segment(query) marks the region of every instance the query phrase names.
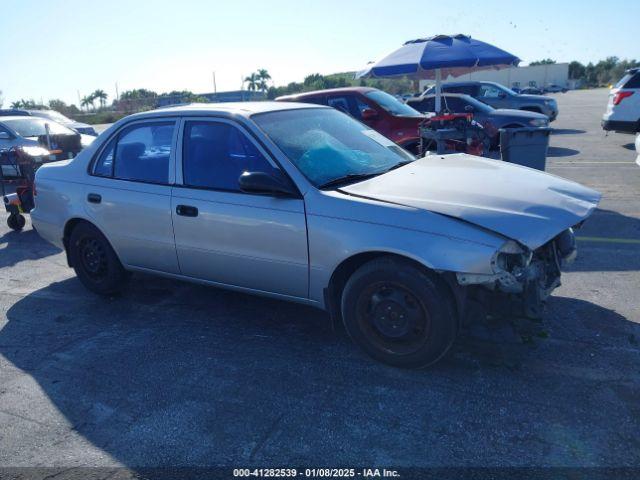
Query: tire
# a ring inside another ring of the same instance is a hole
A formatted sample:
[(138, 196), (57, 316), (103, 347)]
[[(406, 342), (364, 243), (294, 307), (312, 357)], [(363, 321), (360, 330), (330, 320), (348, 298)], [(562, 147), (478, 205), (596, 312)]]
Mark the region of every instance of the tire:
[(15, 231), (21, 231), (24, 227), (26, 223), (26, 220), (24, 216), (20, 214), (10, 214), (7, 220), (7, 224), (9, 228)]
[(76, 274), (81, 282), (88, 290), (101, 295), (110, 295), (120, 292), (126, 285), (130, 275), (123, 267), (112, 247), (102, 233), (93, 225), (86, 223), (80, 223), (72, 231), (69, 240), (69, 257)]
[(355, 272), (346, 283), (343, 293), (341, 307), (345, 328), (354, 342), (373, 358), (391, 366), (405, 368), (423, 368), (435, 363), (444, 356), (454, 342), (457, 333), (458, 323), (452, 295), (443, 280), (408, 261), (384, 256), (366, 263)]

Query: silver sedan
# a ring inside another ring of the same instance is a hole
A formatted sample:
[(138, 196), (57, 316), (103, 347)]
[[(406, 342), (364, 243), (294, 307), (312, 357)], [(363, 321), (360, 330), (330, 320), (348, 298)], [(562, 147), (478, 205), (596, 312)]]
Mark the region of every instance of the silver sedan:
[(512, 308), (519, 314), (539, 317), (543, 302), (559, 284), (561, 266), (576, 256), (572, 227), (582, 223), (592, 212), (600, 199), (599, 193), (575, 183), (528, 168), (462, 154), (415, 158), (386, 138), (335, 109), (307, 104), (261, 102), (181, 106), (133, 115), (114, 124), (75, 159), (43, 166), (37, 173), (37, 197), (32, 219), (40, 235), (66, 250), (69, 264), (86, 288), (103, 295), (123, 289), (131, 272), (145, 272), (309, 304), (328, 311), (333, 321), (342, 321), (353, 340), (375, 359), (400, 367), (423, 367), (440, 359), (453, 343), (469, 299), (495, 304), (495, 299), (520, 299)]

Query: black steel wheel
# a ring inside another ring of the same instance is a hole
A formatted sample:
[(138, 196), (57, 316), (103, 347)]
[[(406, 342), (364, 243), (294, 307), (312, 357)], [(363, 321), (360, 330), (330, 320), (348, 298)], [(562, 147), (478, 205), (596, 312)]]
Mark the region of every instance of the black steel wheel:
[(351, 276), (344, 288), (342, 299), (342, 313), (346, 330), (354, 341), (373, 358), (393, 366), (411, 368), (421, 368), (436, 362), (448, 351), (456, 336), (458, 324), (452, 294), (442, 279), (410, 261), (394, 257), (383, 257), (366, 263)]
[(9, 228), (15, 231), (21, 231), (24, 227), (26, 223), (26, 220), (24, 216), (20, 214), (10, 214), (7, 220), (7, 224)]
[(91, 224), (83, 222), (74, 227), (69, 238), (68, 245), (68, 250), (70, 262), (80, 280), (87, 289), (99, 294), (108, 295), (116, 293), (123, 289), (127, 282), (129, 274), (123, 267), (111, 245), (101, 232)]

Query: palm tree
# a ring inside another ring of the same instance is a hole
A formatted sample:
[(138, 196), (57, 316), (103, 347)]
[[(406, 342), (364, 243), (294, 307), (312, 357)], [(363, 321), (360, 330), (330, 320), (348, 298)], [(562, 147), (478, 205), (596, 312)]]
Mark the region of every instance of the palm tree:
[(248, 83), (247, 84), (247, 89), (250, 91), (255, 91), (258, 89), (259, 83), (259, 79), (256, 73), (252, 73), (252, 74), (244, 79), (244, 82)]
[(93, 100), (91, 97), (92, 96), (84, 96), (81, 100), (81, 106), (86, 108), (87, 112), (88, 110), (88, 106), (92, 104)]
[(259, 81), (258, 84), (259, 89), (265, 93), (268, 88), (268, 83), (267, 85), (268, 80), (272, 80), (270, 75), (266, 69), (258, 69), (257, 73), (257, 77)]
[(104, 108), (108, 95), (103, 90), (99, 89), (96, 89), (91, 95), (94, 99), (98, 99), (98, 100), (100, 104), (101, 108)]
[(22, 101), (20, 100), (18, 100), (11, 103), (11, 108), (14, 109), (18, 109), (22, 108)]

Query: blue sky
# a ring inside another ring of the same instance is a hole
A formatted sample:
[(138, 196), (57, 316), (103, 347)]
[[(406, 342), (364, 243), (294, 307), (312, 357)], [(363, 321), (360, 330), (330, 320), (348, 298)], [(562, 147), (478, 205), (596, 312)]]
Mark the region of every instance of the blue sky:
[(154, 0), (2, 0), (0, 66), (0, 86), (7, 106), (9, 102), (21, 98), (44, 99), (58, 98), (77, 104), (78, 94), (85, 95), (98, 88), (105, 90), (113, 99), (116, 81), (120, 91), (133, 88), (148, 88), (159, 92), (186, 89), (196, 92), (212, 91), (212, 71), (216, 71), (218, 90), (239, 89), (241, 78), (257, 68), (267, 68), (277, 85), (300, 80), (309, 73), (328, 73), (361, 69), (369, 60), (377, 60), (410, 39), (442, 33), (464, 33), (496, 45), (520, 57), (525, 63), (547, 57), (560, 61), (595, 61), (613, 55), (623, 58), (640, 58), (640, 43), (636, 39), (640, 14), (640, 1), (542, 0), (517, 2), (492, 0), (465, 1), (287, 0), (256, 1)]

